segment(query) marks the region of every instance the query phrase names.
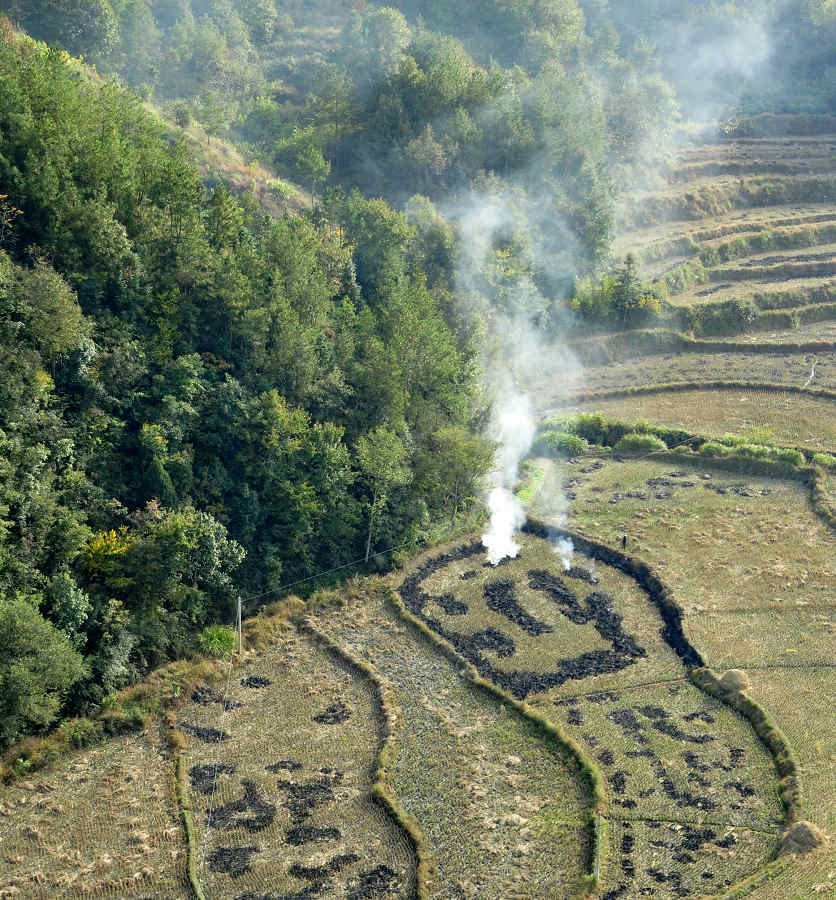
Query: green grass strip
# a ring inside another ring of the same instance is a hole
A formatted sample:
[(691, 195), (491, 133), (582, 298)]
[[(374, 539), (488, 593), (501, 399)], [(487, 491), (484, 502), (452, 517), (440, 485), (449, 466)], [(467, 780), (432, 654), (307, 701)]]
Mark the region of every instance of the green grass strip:
[(788, 393), (828, 400), (836, 401), (836, 391), (825, 389), (809, 388), (793, 385), (764, 382), (732, 381), (713, 380), (696, 382), (671, 382), (602, 391), (582, 392), (566, 398), (561, 405), (569, 406), (601, 400), (626, 398), (661, 393), (673, 393), (691, 391), (726, 390), (741, 390), (760, 391), (768, 393)]
[(588, 788), (592, 800), (589, 821), (592, 834), (593, 857), (589, 862), (589, 870), (585, 879), (590, 888), (600, 884), (605, 863), (600, 857), (599, 848), (604, 846), (605, 814), (607, 810), (607, 799), (604, 791), (603, 780), (597, 767), (576, 742), (560, 728), (528, 704), (512, 697), (490, 681), (481, 677), (475, 667), (448, 642), (407, 609), (399, 595), (394, 591), (388, 591), (387, 598), (403, 621), (415, 629), (435, 646), (472, 683), (504, 704), (511, 707), (535, 726), (545, 739), (552, 742), (576, 760)]
[(371, 682), (383, 723), (384, 736), (378, 753), (375, 779), (371, 792), (375, 800), (386, 809), (399, 826), (406, 834), (413, 847), (417, 860), (416, 889), (416, 900), (427, 900), (430, 896), (430, 884), (436, 872), (430, 846), (417, 819), (408, 813), (388, 782), (388, 769), (394, 762), (399, 752), (398, 723), (404, 717), (395, 699), (394, 691), (371, 664), (354, 656), (344, 647), (319, 630), (308, 619), (297, 623), (298, 628), (318, 641), (350, 668), (358, 672)]
[(187, 843), (187, 872), (188, 880), (196, 900), (207, 900), (200, 883), (198, 871), (199, 842), (197, 836), (190, 793), (186, 785), (184, 758), (180, 748), (173, 742), (173, 750), (175, 754), (175, 793), (179, 809), (182, 817)]

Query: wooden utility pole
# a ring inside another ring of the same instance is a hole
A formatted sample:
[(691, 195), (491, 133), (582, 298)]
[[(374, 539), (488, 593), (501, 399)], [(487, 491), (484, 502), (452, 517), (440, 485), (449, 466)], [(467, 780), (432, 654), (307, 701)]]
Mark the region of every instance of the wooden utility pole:
[(243, 656), (242, 627), (242, 610), (241, 597), (239, 593), (237, 597), (237, 622), (239, 650), (239, 657)]

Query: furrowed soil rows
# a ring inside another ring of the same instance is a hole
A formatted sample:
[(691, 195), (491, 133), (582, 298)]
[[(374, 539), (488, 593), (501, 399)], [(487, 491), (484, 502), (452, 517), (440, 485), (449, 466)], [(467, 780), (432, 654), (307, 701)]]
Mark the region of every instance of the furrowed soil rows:
[(98, 748), (66, 757), (48, 770), (0, 791), (0, 897), (4, 899), (107, 898), (178, 900), (191, 896), (186, 876), (185, 838), (174, 795), (171, 757), (155, 730), (142, 735), (115, 739)]
[(759, 332), (754, 334), (734, 336), (728, 339), (737, 343), (773, 343), (777, 344), (788, 343), (803, 343), (813, 341), (829, 342), (836, 341), (836, 322), (828, 322), (824, 321), (805, 325), (801, 325), (797, 328), (781, 330)]
[(827, 726), (832, 720), (833, 698), (836, 694), (836, 668), (829, 666), (820, 668), (772, 669), (746, 670), (751, 684), (748, 694), (768, 710), (793, 747), (800, 764), (802, 780), (802, 817), (816, 822), (832, 835), (836, 832), (836, 800), (833, 795), (833, 786), (836, 782), (836, 730)]
[(820, 609), (799, 606), (792, 598), (775, 594), (768, 602), (768, 608), (754, 609), (738, 608), (731, 612), (718, 612), (705, 609), (691, 611), (687, 618), (686, 627), (694, 642), (704, 649), (706, 660), (717, 672), (731, 668), (773, 666), (777, 669), (832, 664), (836, 661), (836, 606)]
[[(225, 703), (203, 702), (200, 694), (180, 710), (181, 720), (192, 730), (187, 753), (187, 768), (197, 829), (199, 875), (207, 897), (235, 900), (272, 900), (326, 896), (352, 899), (412, 896), (417, 862), (406, 835), (370, 794), (382, 732), (382, 719), (370, 684), (313, 641), (287, 629), (243, 671), (237, 670)], [(222, 731), (229, 737), (219, 743), (201, 739), (201, 732)]]
[(816, 364), (815, 375), (811, 387), (836, 391), (836, 354), (831, 351), (811, 353), (787, 353), (777, 347), (774, 353), (756, 353), (729, 352), (709, 353), (689, 352), (677, 354), (671, 353), (627, 360), (599, 366), (592, 366), (558, 379), (550, 377), (537, 380), (533, 387), (533, 396), (540, 409), (554, 409), (565, 404), (574, 394), (632, 389), (638, 386), (687, 382), (697, 384), (710, 381), (734, 381), (802, 386), (809, 380), (814, 360)]
[(406, 628), (379, 594), (373, 593), (359, 602), (318, 617), (315, 624), (358, 657), (369, 660), (393, 686), (403, 713), (398, 757), (389, 772), (390, 783), (407, 811), (419, 820), (432, 850), (437, 872), (430, 883), (430, 897), (525, 898), (578, 895), (582, 876), (589, 866), (591, 832), (584, 819), (590, 803), (583, 791), (581, 776), (573, 759), (544, 741), (535, 726), (457, 673), (453, 666), (427, 639)]
[(836, 447), (836, 401), (793, 393), (781, 393), (758, 391), (707, 389), (635, 395), (628, 398), (595, 400), (580, 406), (560, 409), (560, 414), (574, 414), (581, 411), (601, 411), (608, 417), (630, 422), (645, 420), (657, 425), (677, 427), (707, 436), (721, 437), (728, 433), (745, 435), (755, 427), (772, 429), (775, 444), (795, 447), (802, 446), (827, 452)]
[(564, 725), (567, 732), (591, 753), (605, 777), (613, 815), (630, 818), (687, 822), (702, 822), (753, 828), (776, 835), (783, 816), (773, 761), (747, 723), (721, 703), (710, 698), (688, 681), (679, 681), (553, 699), (551, 694), (538, 695), (530, 701), (539, 711)]
[(614, 871), (615, 887), (605, 890), (602, 896), (606, 900), (647, 896), (660, 897), (697, 897), (718, 893), (755, 871), (771, 859), (776, 841), (773, 834), (734, 826), (695, 824), (654, 820), (623, 820), (610, 821), (609, 842), (609, 865)]

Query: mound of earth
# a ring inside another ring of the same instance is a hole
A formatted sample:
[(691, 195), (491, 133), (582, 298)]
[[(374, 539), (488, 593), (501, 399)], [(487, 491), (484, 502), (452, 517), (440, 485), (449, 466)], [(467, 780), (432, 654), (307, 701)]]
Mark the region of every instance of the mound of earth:
[(823, 845), (826, 841), (826, 836), (819, 827), (809, 821), (800, 821), (790, 827), (784, 835), (779, 846), (778, 855), (782, 856), (790, 853), (795, 854), (805, 854)]

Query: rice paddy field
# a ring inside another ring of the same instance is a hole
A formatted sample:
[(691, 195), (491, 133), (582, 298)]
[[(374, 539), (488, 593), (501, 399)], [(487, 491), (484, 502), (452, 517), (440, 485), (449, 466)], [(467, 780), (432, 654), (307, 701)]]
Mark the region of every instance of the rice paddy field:
[(721, 437), (726, 434), (767, 436), (769, 443), (827, 451), (836, 448), (836, 395), (832, 400), (804, 394), (730, 388), (726, 390), (715, 389), (668, 392), (662, 391), (609, 399), (602, 397), (568, 409), (569, 414), (585, 411), (601, 411), (609, 418), (631, 422), (646, 420), (661, 425), (680, 428), (708, 436)]
[[(836, 533), (814, 507), (804, 478), (732, 473), (708, 459), (616, 454), (592, 449), (576, 460), (530, 459), (524, 500), (532, 522), (518, 535), (519, 557), (490, 567), (478, 533), (429, 549), (387, 576), (356, 579), (312, 602), (294, 623), (259, 614), (247, 627), (249, 645), (221, 682), (205, 683), (183, 698), (167, 734), (164, 725), (74, 754), (0, 789), (0, 898), (130, 898), (134, 900), (267, 900), (436, 898), (442, 900), (744, 898), (779, 900), (836, 897)], [(736, 344), (645, 355), (597, 366), (546, 366), (529, 387), (541, 415), (597, 410), (625, 422), (642, 420), (707, 436), (768, 437), (781, 446), (831, 451), (836, 447), (836, 401), (816, 391), (836, 391), (836, 352), (794, 345), (836, 340), (829, 304), (836, 295), (836, 136), (789, 137), (697, 143), (685, 149), (665, 188), (629, 198), (617, 251), (634, 252), (648, 278), (682, 277), (668, 299), (681, 309), (749, 299), (759, 311), (818, 308), (820, 321), (726, 337)], [(734, 669), (745, 693), (781, 731), (797, 765), (798, 801), (789, 801), (780, 761), (753, 717), (699, 686), (702, 666), (719, 676)], [(825, 843), (803, 854), (779, 855), (791, 814), (821, 828)], [(821, 482), (836, 509), (836, 473)]]
[(189, 895), (186, 874), (186, 840), (174, 794), (172, 756), (160, 735), (148, 730), (144, 735), (119, 738), (92, 750), (67, 757), (46, 772), (34, 775), (0, 791), (0, 896), (6, 900), (21, 898), (116, 898), (178, 900)]
[(369, 896), (409, 896), (414, 890), (415, 858), (407, 836), (385, 808), (373, 801), (371, 791), (384, 724), (370, 683), (312, 640), (289, 629), (235, 672), (223, 693), (199, 688), (181, 710), (178, 728), (190, 737), (186, 760), (196, 824), (196, 853), (199, 878), (207, 896), (245, 898), (269, 896), (336, 896), (360, 899)]

